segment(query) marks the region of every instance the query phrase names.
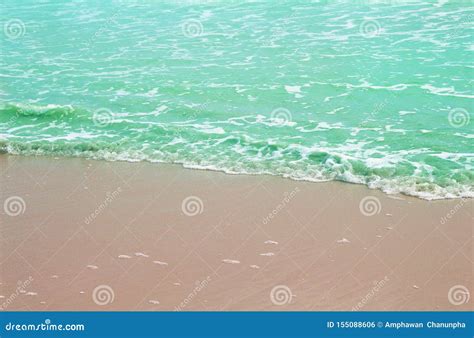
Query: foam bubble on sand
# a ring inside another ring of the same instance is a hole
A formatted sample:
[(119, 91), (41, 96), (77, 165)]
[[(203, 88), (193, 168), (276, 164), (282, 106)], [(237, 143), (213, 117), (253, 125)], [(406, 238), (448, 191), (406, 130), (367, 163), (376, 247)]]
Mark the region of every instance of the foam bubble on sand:
[(139, 252), (135, 253), (135, 256), (140, 257), (148, 258), (149, 256), (143, 253)]
[(415, 289), (419, 289), (419, 286), (415, 285), (413, 285), (414, 290)]
[(53, 275), (49, 278), (56, 279), (60, 277), (57, 275)]
[(129, 259), (132, 257), (128, 255), (119, 255), (118, 258), (121, 259)]
[(404, 201), (405, 199), (401, 197), (393, 195), (388, 195), (385, 197), (389, 197), (388, 198), (396, 200), (400, 200)]
[(6, 297), (2, 295), (1, 296), (0, 294), (0, 299), (2, 299)]
[(78, 293), (82, 294), (85, 294), (85, 291), (81, 291)]
[(168, 265), (168, 263), (156, 260), (152, 262), (155, 264), (166, 266)]
[(272, 256), (276, 255), (272, 252), (267, 252), (269, 253), (261, 253), (260, 256)]
[(41, 301), (40, 304), (44, 305), (45, 303), (46, 305), (46, 301)]
[(148, 303), (155, 305), (157, 305), (161, 303), (157, 300), (149, 300)]
[(223, 259), (222, 261), (223, 263), (232, 264), (240, 264), (240, 261), (236, 260), (228, 259)]
[(265, 244), (271, 244), (278, 245), (279, 243), (275, 241), (269, 240), (268, 240), (263, 243)]
[(94, 265), (88, 265), (85, 267), (93, 270), (97, 270), (98, 268), (98, 266)]
[(351, 242), (347, 239), (346, 238), (342, 238), (342, 239), (336, 241), (337, 243), (342, 244), (350, 243)]
[(250, 268), (255, 269), (259, 269), (261, 268), (257, 265), (250, 265)]
[(39, 294), (35, 292), (28, 292), (24, 295), (29, 296), (36, 296)]
[(181, 286), (181, 283), (176, 282), (172, 284), (175, 286)]

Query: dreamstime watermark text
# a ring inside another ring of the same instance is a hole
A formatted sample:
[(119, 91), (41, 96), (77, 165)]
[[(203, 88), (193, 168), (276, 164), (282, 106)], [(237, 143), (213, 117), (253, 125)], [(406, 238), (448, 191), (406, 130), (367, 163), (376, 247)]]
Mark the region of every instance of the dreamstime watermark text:
[(112, 192), (107, 192), (106, 197), (100, 205), (89, 215), (84, 219), (84, 223), (88, 225), (100, 215), (115, 199), (119, 196), (122, 191), (121, 187), (118, 187), (117, 189)]
[(296, 195), (300, 190), (297, 186), (296, 188), (289, 192), (285, 192), (284, 197), (281, 201), (268, 215), (264, 217), (262, 222), (263, 224), (267, 224), (286, 207), (289, 203)]
[(174, 310), (177, 311), (181, 311), (188, 306), (199, 293), (208, 286), (211, 280), (211, 276), (207, 276), (203, 281), (197, 281), (196, 280), (194, 289), (190, 292), (186, 298), (177, 306), (175, 306)]
[(364, 297), (353, 307), (352, 306), (352, 311), (358, 311), (362, 309), (372, 298), (376, 296), (376, 295), (386, 284), (389, 280), (388, 276), (385, 276), (382, 280), (374, 282), (374, 285)]
[(30, 286), (32, 281), (33, 281), (33, 277), (29, 276), (25, 281), (21, 281), (21, 280), (17, 282), (17, 286), (14, 292), (0, 304), (0, 310), (4, 310), (8, 308), (17, 298), (20, 294), (24, 294), (26, 293), (26, 289)]
[(444, 225), (445, 224), (463, 207), (466, 202), (467, 204), (467, 199), (461, 198), (460, 202), (459, 202), (452, 208), (449, 211), (446, 215), (441, 217), (440, 222), (440, 224)]
[(27, 323), (29, 324), (21, 323), (14, 323), (10, 322), (5, 325), (5, 330), (8, 331), (85, 331), (85, 324), (53, 324), (50, 319), (46, 319), (43, 323)]

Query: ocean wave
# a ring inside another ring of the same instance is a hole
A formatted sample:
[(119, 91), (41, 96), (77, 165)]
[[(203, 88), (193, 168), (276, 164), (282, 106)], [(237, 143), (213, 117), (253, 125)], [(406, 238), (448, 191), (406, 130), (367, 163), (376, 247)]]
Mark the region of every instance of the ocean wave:
[[(266, 174), (314, 182), (335, 180), (361, 184), (390, 193), (402, 193), (427, 199), (471, 197), (474, 189), (474, 154), (472, 150), (472, 39), (469, 25), (474, 9), (465, 1), (451, 1), (436, 7), (428, 1), (378, 1), (358, 0), (356, 6), (342, 5), (347, 1), (294, 3), (288, 0), (275, 7), (270, 1), (226, 7), (219, 1), (202, 12), (198, 5), (183, 6), (170, 2), (163, 8), (148, 2), (133, 3), (123, 2), (119, 7), (103, 2), (91, 11), (86, 2), (78, 2), (66, 8), (58, 3), (52, 7), (38, 5), (32, 0), (28, 6), (10, 6), (12, 17), (21, 18), (28, 27), (43, 27), (8, 35), (2, 45), (4, 66), (0, 75), (5, 80), (0, 91), (0, 150), (11, 154), (65, 156), (78, 156), (95, 159), (178, 163), (191, 168), (223, 171), (232, 174)], [(60, 47), (50, 48), (55, 43), (58, 25), (64, 28)], [(195, 32), (184, 29), (190, 21), (195, 24)]]
[(5, 115), (28, 116), (58, 116), (70, 114), (78, 110), (69, 105), (63, 105), (53, 104), (41, 105), (18, 103), (7, 103), (0, 106), (0, 113)]
[(377, 189), (389, 194), (403, 194), (427, 200), (432, 200), (462, 198), (474, 198), (473, 174), (466, 173), (463, 179), (445, 178), (442, 184), (435, 182), (432, 176), (425, 177), (413, 175), (405, 176), (383, 177), (384, 170), (356, 169), (357, 164), (323, 152), (319, 156), (327, 159), (323, 163), (312, 163), (291, 164), (275, 161), (270, 165), (254, 158), (244, 157), (237, 159), (225, 159), (222, 154), (206, 158), (194, 159), (174, 153), (159, 152), (149, 153), (139, 149), (123, 149), (121, 142), (113, 143), (104, 142), (72, 143), (59, 145), (52, 143), (35, 143), (29, 144), (0, 140), (0, 152), (18, 155), (80, 157), (98, 160), (135, 162), (144, 161), (155, 163), (179, 164), (186, 168), (192, 169), (217, 171), (229, 174), (262, 175), (278, 176), (299, 181), (317, 182), (338, 181), (365, 185), (371, 189)]

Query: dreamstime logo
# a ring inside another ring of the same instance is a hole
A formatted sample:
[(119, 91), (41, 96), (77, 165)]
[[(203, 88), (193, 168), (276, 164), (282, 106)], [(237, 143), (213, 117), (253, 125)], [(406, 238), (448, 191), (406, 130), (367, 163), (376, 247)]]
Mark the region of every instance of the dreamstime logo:
[(26, 209), (26, 204), (22, 197), (16, 196), (11, 196), (4, 201), (4, 210), (7, 215), (14, 217), (24, 213)]
[(360, 212), (365, 216), (373, 216), (380, 213), (381, 209), (381, 203), (379, 199), (374, 196), (366, 196), (360, 201), (359, 206)]
[(451, 109), (448, 115), (448, 120), (450, 125), (455, 128), (459, 128), (468, 125), (470, 121), (470, 117), (468, 112), (466, 109), (460, 108), (453, 108), (455, 109)]
[(99, 285), (93, 290), (92, 297), (93, 300), (97, 305), (102, 306), (112, 303), (114, 300), (115, 295), (113, 290), (110, 286), (106, 285)]
[(285, 305), (291, 302), (293, 295), (290, 288), (288, 286), (284, 285), (277, 285), (272, 289), (270, 294), (270, 298), (273, 304), (278, 306)]
[(275, 109), (274, 109), (271, 114), (271, 119), (274, 120), (275, 124), (278, 126), (282, 126), (292, 121), (292, 117), (291, 113), (288, 109), (280, 107)]
[(198, 20), (194, 19), (190, 19), (185, 21), (184, 21), (181, 26), (182, 30), (182, 33), (187, 37), (191, 38), (198, 37), (203, 34), (203, 27), (202, 23)]
[(451, 287), (448, 292), (448, 299), (451, 304), (456, 306), (468, 303), (470, 298), (470, 294), (468, 288), (462, 285), (456, 285), (452, 287)]
[(380, 34), (381, 30), (381, 27), (378, 21), (374, 20), (365, 20), (360, 24), (359, 29), (359, 31), (362, 36), (366, 38), (371, 38), (375, 37)]
[(195, 216), (202, 213), (204, 211), (204, 207), (203, 202), (199, 197), (195, 196), (187, 196), (182, 202), (181, 208), (183, 213), (188, 216)]
[(113, 122), (114, 118), (114, 114), (108, 109), (104, 108), (101, 108), (94, 111), (93, 116), (93, 124), (99, 127), (104, 127), (108, 125)]
[(4, 33), (6, 37), (12, 40), (22, 37), (26, 32), (26, 27), (24, 23), (19, 19), (11, 19), (4, 24)]

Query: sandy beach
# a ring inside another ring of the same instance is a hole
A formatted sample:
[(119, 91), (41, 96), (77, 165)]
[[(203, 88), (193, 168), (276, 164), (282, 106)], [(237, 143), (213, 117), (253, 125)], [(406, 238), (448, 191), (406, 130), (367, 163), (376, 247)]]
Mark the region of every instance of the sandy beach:
[(462, 302), (463, 287), (473, 291), (473, 201), (460, 199), (428, 201), (401, 195), (389, 196), (362, 186), (338, 182), (312, 183), (269, 176), (230, 175), (218, 172), (185, 169), (180, 166), (151, 163), (108, 162), (73, 158), (31, 157), (0, 155), (0, 182), (2, 203), (0, 300), (4, 310), (139, 310), (174, 311), (217, 310), (304, 310), (472, 310), (472, 302)]

